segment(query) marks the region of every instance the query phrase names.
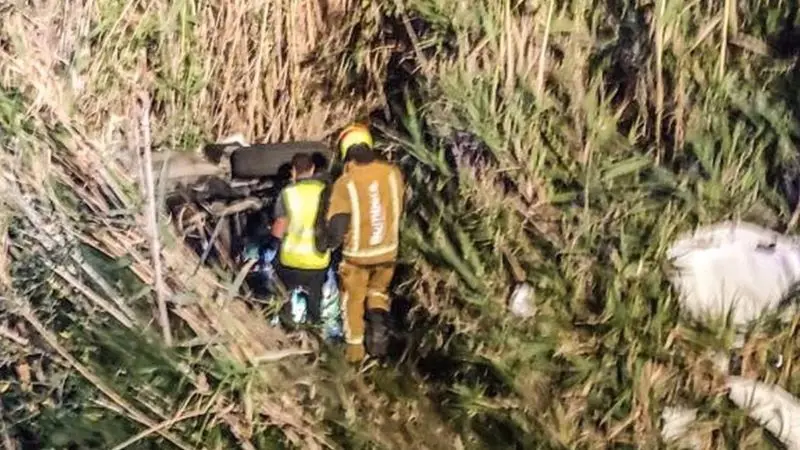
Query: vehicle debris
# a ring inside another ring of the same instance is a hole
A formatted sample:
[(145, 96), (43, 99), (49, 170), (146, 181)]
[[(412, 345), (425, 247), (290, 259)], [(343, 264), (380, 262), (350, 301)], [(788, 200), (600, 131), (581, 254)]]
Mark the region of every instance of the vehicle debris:
[[(279, 291), (274, 288), (276, 279), (269, 274), (273, 255), (265, 255), (259, 248), (270, 231), (272, 209), (279, 191), (289, 180), (288, 172), (291, 160), (298, 153), (310, 153), (321, 168), (328, 168), (332, 153), (323, 142), (304, 141), (270, 144), (248, 143), (241, 134), (236, 134), (206, 146), (199, 152), (164, 152), (153, 155), (153, 170), (157, 185), (163, 189), (165, 201), (174, 223), (187, 244), (199, 254), (203, 263), (220, 265), (234, 274), (248, 264), (252, 266), (245, 285), (258, 300), (277, 297)], [(335, 274), (331, 270), (324, 289), (325, 337), (336, 340), (341, 333), (341, 313), (338, 302), (339, 291)], [(301, 323), (305, 312), (301, 292), (283, 293), (294, 306), (293, 314)]]

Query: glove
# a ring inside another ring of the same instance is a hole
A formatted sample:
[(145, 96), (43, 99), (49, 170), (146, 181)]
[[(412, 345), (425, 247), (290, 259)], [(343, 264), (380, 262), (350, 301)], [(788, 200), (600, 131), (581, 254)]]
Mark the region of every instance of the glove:
[(276, 237), (270, 234), (267, 238), (263, 248), (267, 251), (272, 251), (277, 252), (277, 251), (280, 246), (281, 240)]
[(266, 263), (272, 263), (272, 262), (277, 254), (277, 250), (264, 249), (263, 253), (262, 254), (262, 260)]
[(274, 236), (270, 235), (261, 250), (262, 261), (269, 263), (274, 259), (279, 249), (280, 245), (280, 240)]

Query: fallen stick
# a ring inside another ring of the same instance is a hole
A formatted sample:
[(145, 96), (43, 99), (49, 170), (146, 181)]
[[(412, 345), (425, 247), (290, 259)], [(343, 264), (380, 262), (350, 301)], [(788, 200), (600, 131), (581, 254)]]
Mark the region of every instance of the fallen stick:
[(164, 340), (167, 346), (172, 346), (172, 338), (165, 298), (165, 293), (160, 253), (160, 242), (157, 215), (157, 207), (155, 197), (155, 190), (152, 171), (152, 155), (150, 125), (149, 119), (150, 109), (150, 103), (149, 96), (143, 92), (139, 97), (139, 101), (141, 124), (140, 132), (141, 140), (140, 144), (144, 163), (144, 178), (148, 207), (147, 216), (150, 235), (150, 243), (151, 255), (154, 273), (154, 286), (159, 314), (159, 322), (162, 329)]
[(22, 346), (26, 346), (29, 344), (29, 340), (15, 333), (8, 328), (4, 326), (0, 325), (0, 337), (8, 339)]
[(178, 422), (202, 416), (209, 413), (207, 410), (199, 410), (189, 413), (178, 415), (170, 419), (154, 425), (135, 435), (113, 448), (112, 450), (122, 450), (129, 447), (139, 441), (162, 430), (168, 429)]

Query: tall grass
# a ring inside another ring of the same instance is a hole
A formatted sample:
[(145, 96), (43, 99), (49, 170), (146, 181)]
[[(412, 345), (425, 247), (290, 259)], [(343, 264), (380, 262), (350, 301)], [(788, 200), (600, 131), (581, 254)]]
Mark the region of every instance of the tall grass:
[[(775, 59), (768, 43), (782, 26), (775, 21), (789, 6), (779, 3), (704, 4), (666, 1), (648, 5), (619, 5), (577, 1), (560, 4), (538, 3), (474, 2), (467, 7), (456, 2), (413, 1), (404, 6), (432, 25), (419, 40), (458, 43), (420, 50), (424, 93), (420, 104), (405, 108), (409, 116), (395, 140), (407, 150), (409, 170), (418, 182), (406, 232), (422, 304), (455, 323), (464, 351), (489, 360), (518, 392), (502, 398), (516, 407), (500, 410), (454, 395), (463, 411), (462, 422), (482, 430), (484, 421), (499, 416), (526, 435), (567, 447), (594, 448), (606, 446), (657, 447), (660, 409), (675, 402), (701, 406), (700, 429), (709, 447), (756, 445), (762, 432), (731, 410), (719, 393), (720, 379), (709, 362), (710, 351), (724, 347), (731, 336), (681, 320), (661, 266), (665, 249), (676, 233), (699, 223), (741, 217), (793, 232), (795, 201), (788, 200), (776, 174), (792, 176), (797, 153), (797, 98), (781, 88), (797, 61)], [(511, 278), (502, 256), (504, 249), (515, 254), (538, 291), (539, 316), (527, 323), (507, 319), (497, 302), (508, 294)], [(761, 325), (769, 340), (753, 339), (762, 356), (769, 346), (793, 359), (794, 330)], [(748, 366), (760, 375), (790, 383), (796, 376), (785, 367), (778, 376)], [(464, 145), (463, 132), (472, 133), (472, 145)], [(526, 436), (511, 440), (524, 445)], [(443, 233), (428, 232), (442, 226)]]
[[(700, 406), (697, 434), (708, 448), (767, 446), (762, 431), (726, 401), (711, 356), (731, 339), (727, 330), (684, 321), (664, 275), (663, 254), (672, 237), (698, 223), (741, 217), (792, 232), (797, 224), (797, 193), (790, 190), (797, 166), (798, 110), (795, 59), (771, 44), (790, 31), (791, 5), (779, 1), (614, 3), (610, 2), (399, 0), (395, 2), (179, 2), (101, 0), (94, 2), (54, 1), (0, 8), (0, 121), (3, 158), (4, 299), (0, 307), (1, 440), (49, 448), (320, 448), (560, 448), (659, 448), (659, 415), (666, 405)], [(201, 269), (162, 217), (161, 236), (176, 347), (165, 349), (154, 321), (153, 279), (139, 192), (135, 101), (142, 91), (152, 97), (155, 148), (187, 148), (235, 132), (262, 139), (326, 138), (351, 119), (372, 115), (384, 141), (405, 168), (411, 187), (396, 298), (411, 300), (408, 349), (395, 365), (361, 374), (343, 364), (334, 348), (303, 356), (308, 346), (267, 326), (259, 311), (237, 295), (237, 275)], [(765, 320), (747, 338), (744, 366), (749, 373), (798, 392), (795, 331)], [(536, 290), (537, 316), (527, 320), (511, 318), (504, 308), (516, 264)], [(762, 367), (767, 350), (781, 352), (787, 362), (778, 370)]]

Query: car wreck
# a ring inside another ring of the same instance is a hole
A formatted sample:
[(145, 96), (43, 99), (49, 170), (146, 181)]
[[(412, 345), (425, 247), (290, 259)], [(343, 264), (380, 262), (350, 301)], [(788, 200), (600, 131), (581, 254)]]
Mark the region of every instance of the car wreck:
[[(293, 321), (302, 323), (305, 319), (305, 308), (301, 291), (287, 292), (274, 274), (271, 263), (276, 254), (263, 251), (263, 245), (270, 233), (273, 208), (281, 189), (290, 182), (290, 162), (297, 153), (311, 154), (319, 171), (332, 169), (333, 154), (325, 143), (317, 141), (302, 141), (272, 144), (249, 144), (240, 136), (232, 136), (219, 142), (205, 145), (200, 152), (164, 152), (153, 155), (153, 168), (154, 178), (173, 223), (184, 243), (200, 256), (201, 264), (216, 265), (224, 270), (244, 276), (243, 289), (261, 303), (272, 305), (269, 312), (275, 313), (285, 301), (292, 302)], [(328, 277), (323, 290), (324, 297), (322, 306), (325, 339), (338, 339), (341, 335), (341, 315), (338, 298), (338, 286), (333, 263), (328, 271)], [(272, 314), (274, 326), (278, 324), (277, 314)]]

